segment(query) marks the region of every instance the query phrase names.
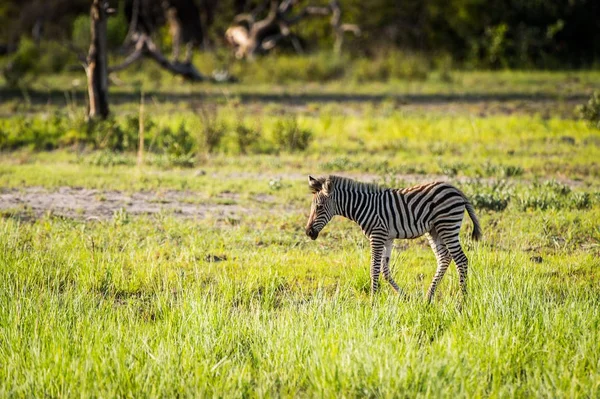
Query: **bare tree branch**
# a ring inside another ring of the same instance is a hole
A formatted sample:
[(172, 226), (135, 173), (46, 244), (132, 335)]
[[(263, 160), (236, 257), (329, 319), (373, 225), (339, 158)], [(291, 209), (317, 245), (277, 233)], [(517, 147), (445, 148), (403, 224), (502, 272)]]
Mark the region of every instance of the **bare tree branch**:
[(177, 75), (180, 75), (189, 80), (196, 81), (203, 81), (208, 79), (203, 75), (190, 63), (171, 62), (162, 54), (149, 35), (143, 33), (140, 34), (136, 43), (134, 51), (128, 55), (124, 61), (120, 64), (109, 68), (110, 73), (122, 70), (126, 68), (135, 62), (140, 60), (145, 56), (154, 60), (162, 67)]
[(341, 24), (341, 8), (338, 0), (331, 0), (327, 6), (321, 6), (307, 5), (294, 15), (293, 10), (300, 0), (268, 0), (259, 7), (261, 12), (269, 2), (270, 6), (268, 14), (261, 20), (256, 20), (258, 14), (257, 10), (246, 14), (240, 14), (234, 18), (234, 25), (227, 29), (225, 36), (227, 41), (235, 48), (236, 57), (252, 59), (257, 52), (273, 49), (283, 38), (289, 38), (296, 51), (301, 54), (303, 50), (298, 38), (291, 33), (291, 27), (306, 18), (332, 15), (330, 21), (335, 37), (334, 50), (337, 54), (341, 50), (344, 32), (350, 32), (357, 36), (361, 34), (358, 24)]

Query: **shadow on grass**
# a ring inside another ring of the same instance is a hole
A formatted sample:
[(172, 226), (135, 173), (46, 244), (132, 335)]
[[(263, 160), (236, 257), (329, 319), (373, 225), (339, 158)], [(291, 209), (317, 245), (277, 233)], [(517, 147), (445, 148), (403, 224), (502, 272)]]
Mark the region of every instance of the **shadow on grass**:
[[(292, 105), (305, 105), (313, 103), (376, 103), (384, 101), (395, 101), (408, 104), (438, 104), (463, 103), (467, 104), (485, 102), (493, 102), (506, 103), (516, 101), (524, 101), (536, 103), (552, 102), (556, 101), (579, 102), (587, 100), (587, 96), (582, 94), (523, 93), (519, 92), (501, 93), (427, 94), (358, 94), (336, 93), (284, 93), (241, 93), (233, 94), (237, 101), (244, 103), (272, 103)], [(216, 102), (224, 100), (223, 93), (211, 92), (168, 93), (161, 91), (147, 91), (144, 95), (155, 98), (161, 102), (191, 102), (205, 101)], [(60, 103), (65, 101), (65, 91), (53, 89), (48, 91), (36, 90), (28, 90), (29, 101), (34, 105), (41, 105), (51, 103)], [(140, 93), (132, 91), (127, 92), (112, 90), (110, 94), (111, 105), (135, 104), (139, 103)], [(0, 98), (4, 101), (16, 101), (23, 100), (23, 92), (18, 89), (10, 89), (2, 88), (0, 92)], [(68, 92), (83, 98), (87, 93), (83, 90), (72, 91)]]

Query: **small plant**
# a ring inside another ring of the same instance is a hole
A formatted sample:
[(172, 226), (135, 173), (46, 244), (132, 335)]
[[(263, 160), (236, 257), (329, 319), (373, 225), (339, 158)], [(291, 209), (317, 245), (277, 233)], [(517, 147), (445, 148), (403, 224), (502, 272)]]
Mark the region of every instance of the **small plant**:
[(475, 208), (499, 212), (505, 210), (508, 206), (513, 195), (512, 191), (504, 180), (499, 180), (490, 185), (485, 185), (478, 181), (472, 181), (464, 188), (469, 200)]
[(452, 177), (456, 176), (459, 172), (464, 171), (469, 167), (465, 164), (461, 162), (457, 162), (449, 164), (444, 163), (440, 161), (439, 166), (443, 174)]
[(289, 118), (282, 119), (278, 121), (275, 127), (274, 138), (276, 143), (280, 149), (290, 151), (290, 152), (303, 151), (308, 147), (313, 137), (312, 131), (300, 127), (296, 118), (294, 117), (287, 117)]
[(587, 121), (590, 126), (595, 128), (600, 129), (600, 91), (595, 91), (590, 98), (587, 104), (584, 104), (577, 107), (577, 110), (581, 118)]
[(276, 178), (269, 181), (269, 188), (274, 191), (276, 191), (280, 190), (283, 186), (281, 179), (282, 178)]
[(177, 157), (191, 154), (194, 150), (195, 142), (192, 135), (186, 127), (184, 122), (180, 122), (176, 129), (172, 129), (167, 127), (162, 129), (159, 133), (157, 141), (159, 145), (168, 156)]
[(110, 167), (120, 165), (124, 165), (131, 166), (135, 164), (135, 160), (130, 156), (125, 155), (121, 153), (117, 153), (110, 151), (103, 151), (99, 152), (96, 152), (88, 157), (82, 158), (81, 157), (81, 161), (89, 165), (99, 166), (106, 167)]
[(592, 203), (592, 199), (590, 194), (586, 192), (577, 192), (579, 193), (574, 193), (571, 197), (571, 206), (575, 208), (576, 209), (588, 209), (591, 207)]
[(501, 169), (501, 173), (502, 177), (510, 177), (521, 176), (524, 172), (523, 168), (519, 166), (507, 165), (502, 165), (500, 171)]
[(571, 192), (571, 188), (567, 185), (559, 182), (555, 180), (549, 180), (542, 183), (534, 182), (533, 186), (537, 189), (540, 189), (544, 191), (549, 191), (557, 194), (561, 196), (568, 196)]
[(215, 153), (227, 131), (225, 124), (219, 120), (218, 120), (215, 109), (200, 108), (197, 112), (200, 118), (201, 124), (199, 135), (199, 147), (204, 150), (205, 153)]
[(118, 226), (122, 226), (127, 224), (130, 222), (130, 218), (129, 214), (125, 208), (119, 208), (118, 210), (114, 211), (113, 216), (113, 223)]
[(357, 169), (361, 167), (361, 162), (353, 161), (346, 157), (339, 157), (320, 165), (322, 169), (328, 171), (345, 171), (353, 169)]
[(241, 122), (238, 122), (234, 129), (236, 141), (238, 145), (240, 153), (247, 154), (249, 148), (255, 145), (259, 140), (261, 136), (260, 131)]

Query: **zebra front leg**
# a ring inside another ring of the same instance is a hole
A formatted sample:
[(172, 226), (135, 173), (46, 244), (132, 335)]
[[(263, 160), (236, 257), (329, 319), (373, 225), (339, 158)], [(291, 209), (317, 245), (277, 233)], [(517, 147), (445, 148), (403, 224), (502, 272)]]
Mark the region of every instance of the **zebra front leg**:
[(393, 240), (390, 240), (385, 243), (384, 247), (384, 251), (382, 259), (382, 268), (384, 277), (392, 287), (397, 294), (400, 294), (400, 289), (396, 283), (393, 279), (389, 268), (389, 264), (393, 247)]
[(371, 295), (373, 296), (376, 292), (378, 290), (380, 271), (382, 260), (382, 256), (384, 249), (384, 245), (383, 240), (371, 237), (370, 239), (371, 249), (371, 265), (370, 269), (371, 279)]

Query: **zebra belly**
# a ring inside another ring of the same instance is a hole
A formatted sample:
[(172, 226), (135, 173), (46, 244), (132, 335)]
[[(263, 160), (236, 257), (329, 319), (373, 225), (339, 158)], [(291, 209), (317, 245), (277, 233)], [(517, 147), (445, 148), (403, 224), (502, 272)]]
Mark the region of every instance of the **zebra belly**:
[(407, 227), (406, 230), (402, 229), (399, 231), (394, 231), (397, 229), (393, 229), (391, 236), (397, 239), (410, 239), (417, 238), (423, 235), (431, 230), (431, 222), (424, 224), (413, 224)]

